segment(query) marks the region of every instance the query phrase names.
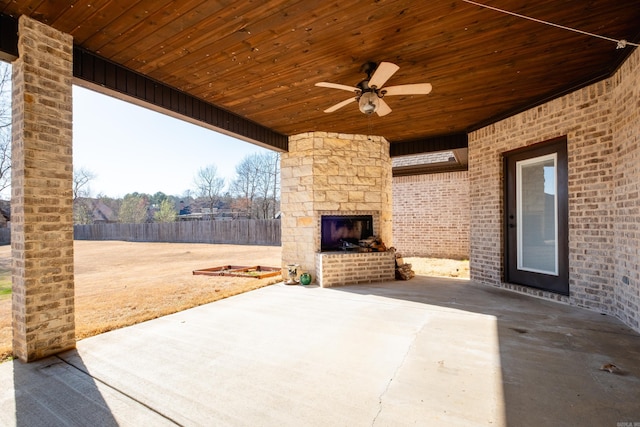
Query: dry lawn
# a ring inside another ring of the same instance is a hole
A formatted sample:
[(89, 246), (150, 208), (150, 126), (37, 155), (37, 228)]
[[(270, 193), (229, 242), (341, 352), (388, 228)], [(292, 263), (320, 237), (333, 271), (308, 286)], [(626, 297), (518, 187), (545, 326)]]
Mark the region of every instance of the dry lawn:
[(469, 260), (463, 260), (443, 259), (433, 258), (405, 257), (404, 262), (412, 265), (412, 268), (417, 275), (447, 277), (465, 279), (470, 279)]
[[(281, 281), (280, 276), (264, 279), (192, 275), (193, 270), (229, 265), (280, 267), (281, 247), (168, 243), (138, 243), (114, 241), (75, 241), (75, 290), (76, 338), (80, 339), (141, 322), (248, 291)], [(415, 272), (420, 275), (469, 278), (469, 261), (461, 261), (424, 258), (404, 258), (404, 262), (411, 263)], [(11, 295), (0, 293), (0, 361), (5, 360), (11, 356)], [(0, 246), (0, 286), (4, 283), (10, 284), (10, 271), (11, 259), (10, 246)]]
[[(75, 259), (76, 334), (77, 340), (214, 301), (281, 281), (280, 276), (262, 279), (237, 277), (192, 275), (192, 270), (229, 265), (280, 267), (281, 247), (167, 243), (138, 243), (114, 241), (76, 241), (74, 245)], [(11, 356), (11, 297), (0, 295), (0, 361)], [(1, 246), (0, 251), (0, 271), (10, 269), (11, 258), (10, 246)]]

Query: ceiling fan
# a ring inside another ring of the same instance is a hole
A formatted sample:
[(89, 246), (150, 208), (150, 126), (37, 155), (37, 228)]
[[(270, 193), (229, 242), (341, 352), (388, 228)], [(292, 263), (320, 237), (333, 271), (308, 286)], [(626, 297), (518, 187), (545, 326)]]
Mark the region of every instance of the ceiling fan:
[(430, 93), (433, 86), (429, 83), (423, 83), (392, 86), (384, 88), (382, 87), (393, 75), (400, 67), (390, 62), (382, 62), (379, 64), (372, 62), (366, 62), (361, 68), (361, 72), (367, 73), (367, 78), (358, 83), (355, 87), (339, 84), (327, 82), (319, 82), (314, 85), (318, 86), (343, 90), (354, 92), (355, 96), (332, 106), (323, 111), (326, 113), (331, 113), (353, 102), (357, 101), (361, 112), (365, 114), (369, 115), (375, 112), (380, 116), (384, 116), (388, 114), (392, 111), (388, 104), (383, 100), (383, 97), (397, 95), (425, 95)]

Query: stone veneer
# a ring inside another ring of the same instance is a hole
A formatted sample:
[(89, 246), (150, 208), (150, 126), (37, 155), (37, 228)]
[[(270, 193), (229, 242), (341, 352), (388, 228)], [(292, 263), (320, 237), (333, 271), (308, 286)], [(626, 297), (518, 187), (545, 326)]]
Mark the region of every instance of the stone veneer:
[[(389, 143), (383, 137), (319, 132), (310, 132), (289, 137), (289, 152), (282, 154), (281, 161), (282, 260), (282, 266), (286, 273), (286, 264), (300, 264), (300, 271), (309, 272), (314, 279), (318, 279), (317, 258), (320, 248), (320, 215), (373, 215), (374, 233), (379, 236), (389, 248), (392, 244), (392, 218), (391, 161), (389, 155)], [(382, 262), (388, 262), (385, 257), (375, 253), (364, 254), (363, 259), (369, 255)], [(354, 272), (352, 280), (345, 276), (343, 284), (356, 283), (359, 272)], [(321, 286), (329, 285), (318, 280)]]
[[(469, 169), (471, 212), (471, 244), (470, 249), (471, 277), (474, 281), (558, 300), (615, 316), (640, 333), (640, 159), (640, 49), (635, 49), (614, 76), (469, 134)], [(503, 175), (502, 154), (506, 151), (563, 136), (567, 136), (569, 178), (569, 273), (570, 295), (566, 297), (503, 282)]]
[(31, 361), (75, 347), (72, 191), (72, 37), (22, 15), (19, 20), (19, 58), (13, 63), (12, 126), (12, 236), (12, 296), (13, 352), (21, 361)]

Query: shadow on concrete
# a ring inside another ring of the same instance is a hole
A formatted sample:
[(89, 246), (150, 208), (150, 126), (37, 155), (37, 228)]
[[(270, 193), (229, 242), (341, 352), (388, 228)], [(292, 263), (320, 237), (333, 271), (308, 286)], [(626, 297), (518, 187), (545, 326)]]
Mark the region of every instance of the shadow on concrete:
[(7, 363), (13, 370), (13, 387), (3, 383), (3, 388), (14, 391), (13, 411), (9, 413), (10, 402), (3, 398), (2, 410), (5, 415), (0, 416), (0, 425), (15, 425), (19, 427), (46, 426), (118, 426), (103, 395), (107, 387), (95, 381), (82, 364), (73, 366), (55, 355), (42, 360), (26, 364), (16, 360)]
[[(348, 286), (333, 289), (340, 292), (363, 294), (403, 300), (433, 306), (436, 310), (446, 309), (486, 315), (496, 319), (495, 323), (499, 360), (505, 426), (612, 426), (627, 425), (640, 426), (640, 335), (614, 318), (584, 309), (461, 280), (417, 276), (410, 281), (358, 286)], [(464, 323), (457, 324), (453, 317), (449, 317), (448, 333), (452, 342), (465, 336), (466, 330), (483, 318), (471, 317)], [(612, 373), (601, 368), (608, 363), (616, 365), (621, 371)], [(485, 370), (477, 373), (490, 379), (488, 362)], [(450, 376), (451, 381), (457, 381), (464, 388), (465, 379)], [(446, 366), (452, 364), (444, 357), (436, 363)], [(458, 350), (463, 353), (468, 350), (463, 344)], [(478, 357), (469, 350), (468, 359)], [(443, 327), (433, 321), (434, 327)], [(475, 343), (469, 343), (469, 349), (474, 347)], [(447, 393), (451, 393), (451, 387), (447, 386)]]

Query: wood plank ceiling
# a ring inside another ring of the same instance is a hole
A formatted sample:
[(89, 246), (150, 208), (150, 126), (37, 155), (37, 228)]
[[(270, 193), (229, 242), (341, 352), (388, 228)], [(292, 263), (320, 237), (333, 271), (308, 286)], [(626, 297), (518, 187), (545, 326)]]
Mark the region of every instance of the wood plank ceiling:
[[(267, 0), (253, 1), (223, 0), (0, 0), (0, 12), (16, 17), (23, 13), (71, 35), (77, 45), (100, 56), (284, 135), (290, 135), (312, 130), (383, 135), (394, 144), (468, 132), (506, 116), (610, 75), (634, 47), (615, 49), (617, 43), (527, 20), (458, 0), (406, 1), (364, 0), (318, 1)], [(640, 2), (628, 0), (479, 0), (487, 5), (619, 40), (640, 42)], [(429, 82), (434, 86), (430, 95), (389, 97), (385, 99), (394, 111), (385, 117), (363, 115), (353, 103), (329, 115), (322, 110), (350, 96), (348, 92), (314, 86), (321, 80), (355, 86), (365, 76), (359, 69), (366, 61), (392, 61), (401, 67), (387, 85)]]

